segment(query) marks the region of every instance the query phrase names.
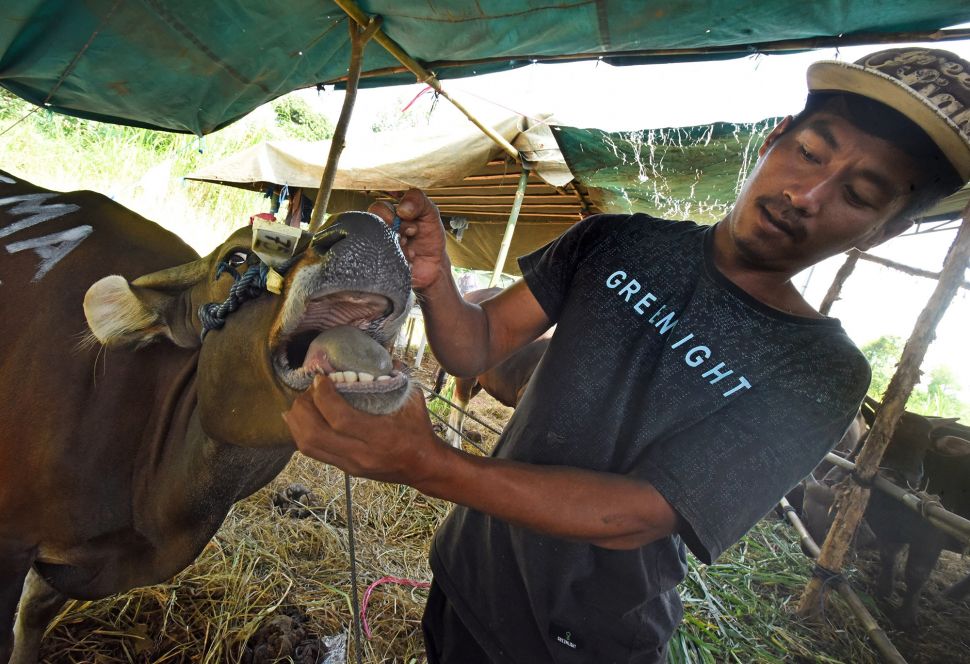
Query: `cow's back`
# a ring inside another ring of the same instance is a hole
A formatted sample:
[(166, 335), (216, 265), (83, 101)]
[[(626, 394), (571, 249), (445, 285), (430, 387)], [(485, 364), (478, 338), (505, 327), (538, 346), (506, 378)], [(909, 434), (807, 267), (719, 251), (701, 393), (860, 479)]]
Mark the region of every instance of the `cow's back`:
[[(60, 523), (66, 531), (82, 521), (74, 512), (109, 503), (99, 499), (127, 489), (119, 484), (130, 481), (130, 468), (148, 423), (150, 408), (158, 397), (158, 382), (170, 381), (190, 352), (163, 343), (138, 352), (102, 349), (98, 344), (85, 343), (87, 331), (82, 304), (87, 287), (102, 277), (115, 273), (130, 278), (195, 259), (196, 253), (174, 235), (100, 195), (90, 192), (56, 193), (46, 191), (0, 171), (0, 370), (0, 516), (0, 531), (15, 529), (23, 533), (26, 525)], [(85, 506), (67, 497), (85, 495)], [(8, 520), (19, 517), (21, 523), (11, 524)], [(118, 513), (118, 522), (128, 517)]]

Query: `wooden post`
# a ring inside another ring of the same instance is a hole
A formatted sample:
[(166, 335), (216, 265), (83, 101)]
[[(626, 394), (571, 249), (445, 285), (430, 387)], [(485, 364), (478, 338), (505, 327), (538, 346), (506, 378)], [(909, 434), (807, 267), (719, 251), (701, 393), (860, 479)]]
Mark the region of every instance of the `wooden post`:
[[(866, 254), (861, 254), (860, 259), (864, 261), (870, 262), (896, 270), (914, 276), (937, 280), (939, 279), (941, 273), (916, 268), (874, 255)], [(970, 290), (970, 282), (963, 280), (960, 284), (960, 288), (966, 289)]]
[(835, 301), (839, 300), (839, 295), (844, 284), (853, 271), (860, 257), (861, 253), (858, 249), (853, 249), (847, 252), (847, 257), (845, 261), (838, 271), (833, 281), (823, 299), (818, 311), (823, 315), (828, 315)]
[(524, 199), (528, 179), (529, 171), (524, 164), (520, 164), (522, 168), (518, 185), (504, 235), (500, 247), (494, 268), (493, 273), (488, 285), (489, 288), (494, 287), (498, 282), (503, 270), (509, 250), (520, 210)]
[[(873, 644), (883, 657), (884, 661), (894, 664), (906, 664), (906, 660), (902, 656), (845, 579), (835, 585), (836, 589), (843, 597), (856, 617), (860, 621)], [(799, 536), (803, 551), (807, 552), (811, 558), (817, 559), (820, 551), (818, 546), (786, 498), (782, 498), (780, 504), (784, 514)]]
[(380, 19), (372, 19), (364, 26), (360, 26), (354, 21), (348, 21), (351, 45), (351, 55), (348, 73), (346, 92), (340, 115), (332, 137), (330, 149), (309, 222), (309, 230), (312, 234), (321, 227), (335, 178), (340, 155), (344, 149), (346, 135), (356, 98), (362, 65), (362, 56), (363, 48), (380, 26)]
[[(449, 95), (442, 87), (436, 76), (407, 54), (399, 45), (378, 29), (373, 38), (401, 63), (405, 68), (416, 76), (417, 80), (424, 83), (449, 101), (477, 127), (517, 161), (522, 161), (517, 149), (503, 137), (479, 120), (467, 109)], [(337, 5), (355, 21), (362, 25), (366, 25), (371, 18), (352, 0), (333, 0)], [(348, 90), (350, 76), (348, 73)]]
[[(868, 485), (878, 471), (878, 466), (914, 386), (919, 381), (919, 369), (929, 345), (935, 335), (935, 329), (960, 285), (970, 259), (970, 204), (963, 212), (963, 221), (945, 260), (937, 286), (917, 320), (915, 328), (904, 349), (897, 370), (891, 380), (864, 446), (856, 461), (856, 481), (851, 475), (843, 484), (836, 501), (837, 513), (818, 558), (818, 565), (824, 569), (836, 573), (841, 571), (848, 547), (865, 510), (869, 495)], [(818, 610), (823, 589), (822, 580), (816, 577), (810, 580), (802, 596), (798, 609), (801, 614), (810, 615)]]

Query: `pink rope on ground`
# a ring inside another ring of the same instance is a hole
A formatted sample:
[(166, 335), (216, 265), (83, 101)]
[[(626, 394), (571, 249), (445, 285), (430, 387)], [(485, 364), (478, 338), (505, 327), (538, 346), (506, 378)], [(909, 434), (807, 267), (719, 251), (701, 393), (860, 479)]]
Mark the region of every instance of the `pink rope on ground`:
[(389, 576), (385, 576), (370, 584), (366, 589), (364, 594), (360, 611), (362, 623), (365, 634), (369, 640), (372, 636), (366, 616), (367, 607), (372, 593), (377, 586), (387, 583), (392, 583), (419, 588), (429, 588), (431, 584), (427, 582), (417, 581)]

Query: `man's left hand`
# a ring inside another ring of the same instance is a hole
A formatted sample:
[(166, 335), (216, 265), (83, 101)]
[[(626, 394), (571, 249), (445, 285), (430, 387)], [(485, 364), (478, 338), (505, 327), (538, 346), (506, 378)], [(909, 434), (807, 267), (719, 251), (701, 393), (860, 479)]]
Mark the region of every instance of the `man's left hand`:
[(414, 486), (431, 475), (436, 467), (436, 460), (450, 452), (447, 444), (434, 434), (420, 390), (413, 390), (400, 410), (388, 415), (374, 415), (352, 408), (336, 389), (329, 377), (317, 376), (312, 387), (296, 399), (291, 408), (283, 416), (301, 453), (341, 469), (354, 476)]

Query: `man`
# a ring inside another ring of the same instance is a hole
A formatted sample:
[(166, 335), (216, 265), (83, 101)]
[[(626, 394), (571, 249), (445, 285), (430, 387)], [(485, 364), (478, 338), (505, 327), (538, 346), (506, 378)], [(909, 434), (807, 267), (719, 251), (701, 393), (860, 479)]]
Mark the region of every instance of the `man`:
[[(435, 578), (423, 623), (430, 662), (660, 662), (683, 611), (675, 589), (686, 573), (685, 546), (708, 563), (739, 538), (820, 460), (850, 424), (870, 382), (868, 366), (835, 319), (823, 317), (804, 301), (791, 283), (792, 276), (820, 260), (855, 247), (867, 249), (905, 230), (915, 213), (970, 179), (970, 64), (943, 50), (895, 49), (874, 54), (857, 63), (819, 62), (809, 69), (810, 98), (803, 113), (783, 121), (764, 142), (759, 161), (729, 215), (713, 227), (633, 215), (601, 215), (584, 220), (548, 246), (520, 259), (524, 279), (480, 306), (465, 304), (454, 287), (437, 210), (420, 192), (409, 191), (396, 208), (434, 354), (453, 375), (477, 375), (556, 322), (558, 331), (491, 458), (475, 457), (451, 448), (434, 435), (418, 394), (398, 414), (377, 419), (350, 410), (324, 377), (285, 415), (301, 452), (363, 477), (408, 484), (429, 495), (458, 503), (432, 542), (431, 563)], [(374, 210), (390, 222), (392, 210)]]

